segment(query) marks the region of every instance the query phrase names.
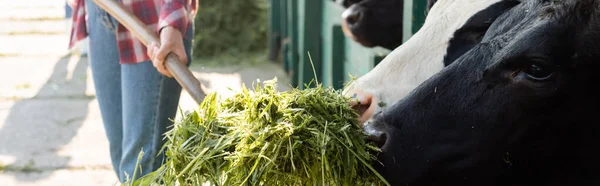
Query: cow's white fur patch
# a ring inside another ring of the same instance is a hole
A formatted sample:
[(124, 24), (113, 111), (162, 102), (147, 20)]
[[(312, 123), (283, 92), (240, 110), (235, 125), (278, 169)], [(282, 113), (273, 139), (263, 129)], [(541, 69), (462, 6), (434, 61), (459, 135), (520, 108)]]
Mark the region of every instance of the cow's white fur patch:
[(406, 42), (394, 50), (386, 57), (372, 70), (349, 85), (344, 92), (346, 96), (352, 96), (356, 93), (360, 96), (364, 97), (365, 93), (373, 97), (371, 107), (367, 113), (368, 117), (382, 110), (379, 103), (384, 103), (389, 106), (396, 102), (404, 97), (420, 84), (441, 70), (444, 66), (443, 61), (446, 54), (450, 39), (452, 38), (456, 30), (460, 29), (474, 14), (502, 0), (439, 0), (431, 9), (426, 18), (424, 25)]

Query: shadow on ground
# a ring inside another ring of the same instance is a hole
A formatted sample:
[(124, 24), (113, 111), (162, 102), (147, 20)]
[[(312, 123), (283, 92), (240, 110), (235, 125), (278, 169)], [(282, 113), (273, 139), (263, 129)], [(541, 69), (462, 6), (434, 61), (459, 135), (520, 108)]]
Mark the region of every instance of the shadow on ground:
[[(71, 157), (67, 155), (61, 155), (61, 148), (68, 144), (76, 134), (88, 114), (88, 105), (94, 98), (85, 95), (88, 63), (85, 57), (72, 58), (70, 54), (62, 57), (56, 64), (50, 77), (36, 95), (30, 99), (17, 100), (10, 109), (9, 113), (0, 130), (0, 157), (14, 160), (5, 167), (4, 173), (14, 175), (18, 181), (27, 182), (32, 182), (49, 177), (54, 171), (67, 168)], [(68, 67), (75, 65), (74, 70), (69, 71)]]

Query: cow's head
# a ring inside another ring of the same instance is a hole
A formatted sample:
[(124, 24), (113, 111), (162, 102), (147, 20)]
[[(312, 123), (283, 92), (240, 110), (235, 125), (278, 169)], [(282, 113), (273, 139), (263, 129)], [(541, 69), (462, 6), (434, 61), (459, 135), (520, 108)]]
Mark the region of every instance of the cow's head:
[(423, 26), (405, 43), (391, 52), (385, 59), (372, 70), (349, 85), (344, 92), (349, 96), (357, 95), (358, 103), (353, 105), (362, 113), (361, 122), (365, 121), (377, 112), (399, 100), (428, 78), (481, 41), (481, 38), (495, 19), (509, 8), (518, 3), (514, 1), (500, 0), (439, 0), (433, 6), (427, 16)]
[(499, 17), (491, 26), (482, 41), (451, 64), (419, 86), (407, 96), (379, 113), (365, 125), (365, 129), (383, 149), (379, 157), (383, 165), (380, 169), (383, 175), (396, 185), (484, 185), (488, 186), (507, 185), (600, 185), (600, 147), (598, 143), (600, 139), (600, 91), (597, 87), (600, 78), (600, 39), (600, 0), (531, 0), (523, 2)]
[(403, 0), (339, 0), (337, 1), (347, 9), (342, 13), (342, 27), (346, 36), (366, 47), (380, 46), (392, 50), (401, 44), (402, 44), (403, 12)]

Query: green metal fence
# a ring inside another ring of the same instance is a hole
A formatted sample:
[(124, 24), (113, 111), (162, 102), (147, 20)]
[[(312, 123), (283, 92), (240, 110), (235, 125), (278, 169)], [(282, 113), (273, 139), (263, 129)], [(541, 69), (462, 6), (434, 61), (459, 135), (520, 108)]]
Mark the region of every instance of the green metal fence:
[[(270, 0), (270, 20), (269, 43), (271, 59), (280, 59), (283, 63), (283, 67), (291, 78), (293, 86), (301, 88), (315, 78), (325, 86), (331, 86), (337, 89), (342, 88), (344, 83), (350, 80), (350, 76), (358, 77), (365, 74), (378, 64), (390, 51), (381, 47), (367, 48), (344, 36), (341, 26), (341, 14), (344, 8), (331, 0)], [(403, 36), (405, 41), (423, 25), (425, 17), (426, 0), (404, 0), (404, 29)]]

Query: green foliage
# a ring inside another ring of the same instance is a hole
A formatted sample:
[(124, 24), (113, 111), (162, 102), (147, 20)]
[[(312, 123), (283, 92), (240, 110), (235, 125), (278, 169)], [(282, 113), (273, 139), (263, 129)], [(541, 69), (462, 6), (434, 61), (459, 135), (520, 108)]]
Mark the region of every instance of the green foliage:
[(265, 49), (267, 45), (268, 15), (268, 0), (200, 0), (198, 13), (195, 19), (195, 34), (193, 52), (195, 57), (208, 57), (226, 54), (235, 55), (241, 53), (257, 51)]

